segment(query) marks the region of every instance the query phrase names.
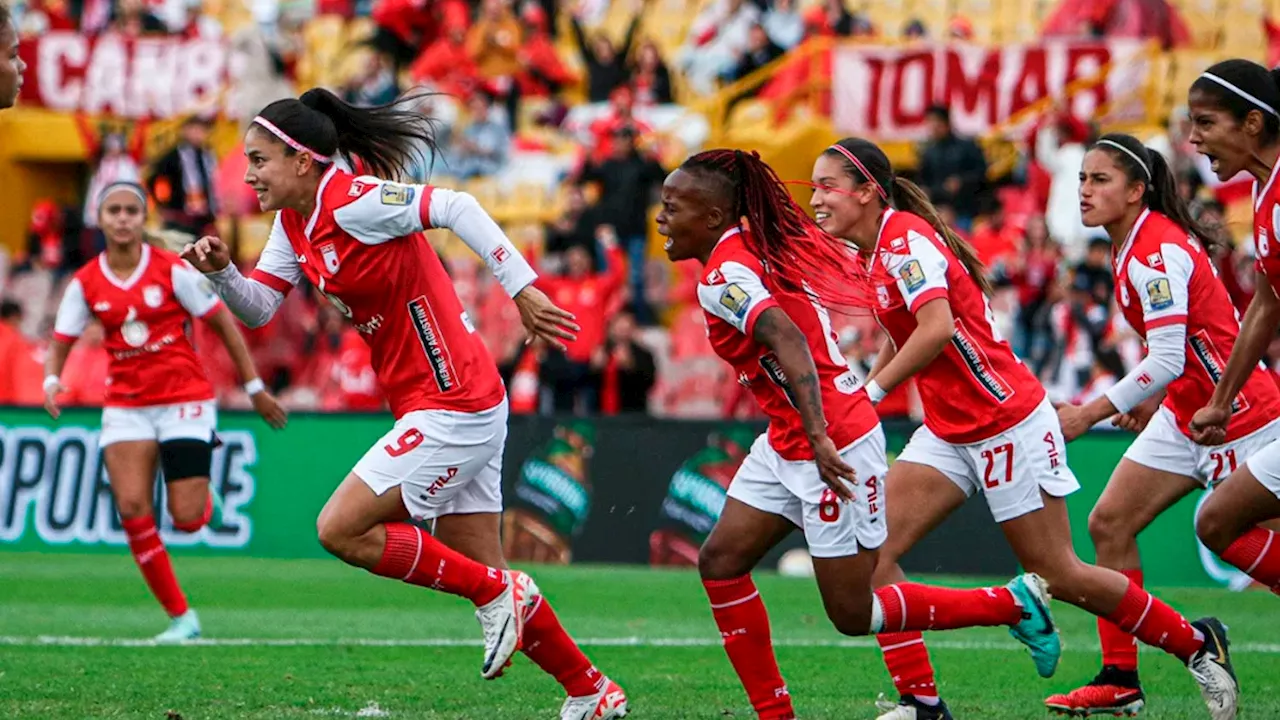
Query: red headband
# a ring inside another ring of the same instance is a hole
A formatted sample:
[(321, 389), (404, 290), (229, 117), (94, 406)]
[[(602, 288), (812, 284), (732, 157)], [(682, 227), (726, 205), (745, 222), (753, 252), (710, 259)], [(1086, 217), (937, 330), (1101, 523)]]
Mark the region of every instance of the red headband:
[(885, 189), (874, 177), (867, 169), (863, 163), (851, 152), (839, 144), (834, 144), (828, 149), (835, 150), (851, 162), (860, 173), (875, 185), (877, 191), (887, 204), (889, 201), (889, 197)]

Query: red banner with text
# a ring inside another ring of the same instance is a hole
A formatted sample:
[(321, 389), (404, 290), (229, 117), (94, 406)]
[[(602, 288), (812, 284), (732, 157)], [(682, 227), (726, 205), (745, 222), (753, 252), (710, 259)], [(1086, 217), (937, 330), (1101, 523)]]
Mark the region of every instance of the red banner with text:
[(1138, 40), (1113, 40), (1100, 42), (1044, 41), (1036, 44), (987, 47), (968, 45), (913, 47), (840, 46), (833, 51), (832, 118), (840, 133), (894, 140), (919, 140), (925, 137), (925, 113), (932, 104), (949, 106), (954, 127), (961, 135), (980, 135), (1018, 115), (1019, 111), (1047, 96), (1062, 97), (1069, 85), (1105, 74), (1105, 80), (1072, 96), (1070, 108), (1078, 118), (1103, 120), (1098, 111), (1104, 108), (1106, 121), (1139, 121), (1147, 115), (1143, 89), (1149, 78), (1149, 57), (1146, 46)]
[(19, 52), (29, 67), (20, 97), (20, 104), (63, 112), (81, 112), (92, 115), (160, 119), (195, 111), (206, 111), (221, 107), (222, 92), (228, 82), (229, 62), (227, 46), (220, 40), (174, 37), (127, 38), (113, 33), (92, 37), (70, 32), (53, 32), (22, 43)]

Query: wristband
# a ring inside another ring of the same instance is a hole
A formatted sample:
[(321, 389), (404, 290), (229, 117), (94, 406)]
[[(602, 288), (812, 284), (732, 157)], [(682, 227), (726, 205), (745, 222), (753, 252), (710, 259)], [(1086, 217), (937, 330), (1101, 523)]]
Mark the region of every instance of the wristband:
[(244, 384), (243, 388), (247, 395), (252, 396), (265, 390), (265, 384), (261, 378), (254, 378)]
[(60, 384), (60, 379), (58, 375), (52, 374), (46, 376), (43, 382), (43, 392), (48, 393), (50, 389)]
[(874, 379), (865, 384), (864, 389), (866, 392), (873, 405), (878, 404), (887, 394)]

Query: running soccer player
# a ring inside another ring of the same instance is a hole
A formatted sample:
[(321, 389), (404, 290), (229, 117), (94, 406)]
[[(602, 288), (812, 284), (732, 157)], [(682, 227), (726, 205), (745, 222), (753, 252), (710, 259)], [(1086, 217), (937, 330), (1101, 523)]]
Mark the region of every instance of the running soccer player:
[[(500, 540), (502, 455), (507, 433), (507, 396), (496, 367), (467, 316), (440, 261), (422, 231), (449, 227), (483, 259), (515, 302), (529, 334), (559, 347), (579, 328), (531, 284), (537, 276), (494, 221), (469, 194), (378, 179), (401, 175), (420, 147), (435, 149), (429, 118), (401, 106), (413, 98), (374, 108), (356, 108), (323, 89), (312, 89), (299, 98), (272, 102), (255, 118), (245, 136), (246, 182), (256, 191), (262, 210), (278, 210), (267, 245), (250, 277), (241, 276), (218, 238), (203, 238), (183, 252), (205, 274), (235, 314), (252, 327), (268, 322), (292, 288), (306, 278), (344, 315), (370, 344), (374, 372), (396, 418), (393, 428), (367, 452), (333, 494), (318, 518), (318, 539), (328, 551), (345, 562), (381, 576), (465, 597), (475, 604), (484, 636), (483, 678), (497, 678), (519, 649), (566, 688), (562, 719), (606, 720), (627, 714), (627, 697), (620, 687), (597, 670), (568, 635), (528, 574), (507, 569)], [(357, 158), (374, 176), (355, 176), (342, 167)], [(421, 530), (408, 520), (434, 520), (434, 534)]]

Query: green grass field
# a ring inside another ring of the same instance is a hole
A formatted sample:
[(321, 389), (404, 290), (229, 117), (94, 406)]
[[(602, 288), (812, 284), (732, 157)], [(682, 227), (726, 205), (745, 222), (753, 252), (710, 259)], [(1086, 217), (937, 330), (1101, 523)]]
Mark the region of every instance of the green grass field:
[[(203, 622), (208, 644), (180, 647), (129, 646), (126, 640), (147, 638), (164, 628), (165, 618), (146, 590), (127, 553), (115, 555), (0, 554), (0, 718), (177, 718), (271, 718), (370, 717), (452, 719), (556, 718), (561, 698), (558, 686), (523, 657), (497, 682), (480, 680), (479, 629), (465, 601), (369, 576), (333, 561), (284, 561), (176, 557), (180, 578)], [(534, 574), (566, 624), (599, 666), (627, 688), (635, 718), (749, 718), (754, 717), (722, 651), (697, 578), (693, 573), (583, 566), (571, 568), (535, 568)], [(875, 696), (894, 693), (873, 641), (840, 637), (826, 623), (813, 582), (762, 574), (757, 580), (771, 613), (779, 658), (801, 718), (875, 718)], [(1092, 617), (1055, 602), (1067, 649), (1055, 679), (1038, 680), (1029, 658), (1003, 630), (975, 630), (931, 635), (940, 687), (959, 719), (1046, 718), (1041, 699), (1091, 677), (1098, 665)], [(1241, 718), (1280, 718), (1280, 602), (1271, 594), (1172, 589), (1158, 593), (1192, 617), (1216, 612), (1231, 628), (1244, 695)], [(1151, 719), (1206, 718), (1196, 687), (1180, 662), (1148, 652), (1142, 660)]]

